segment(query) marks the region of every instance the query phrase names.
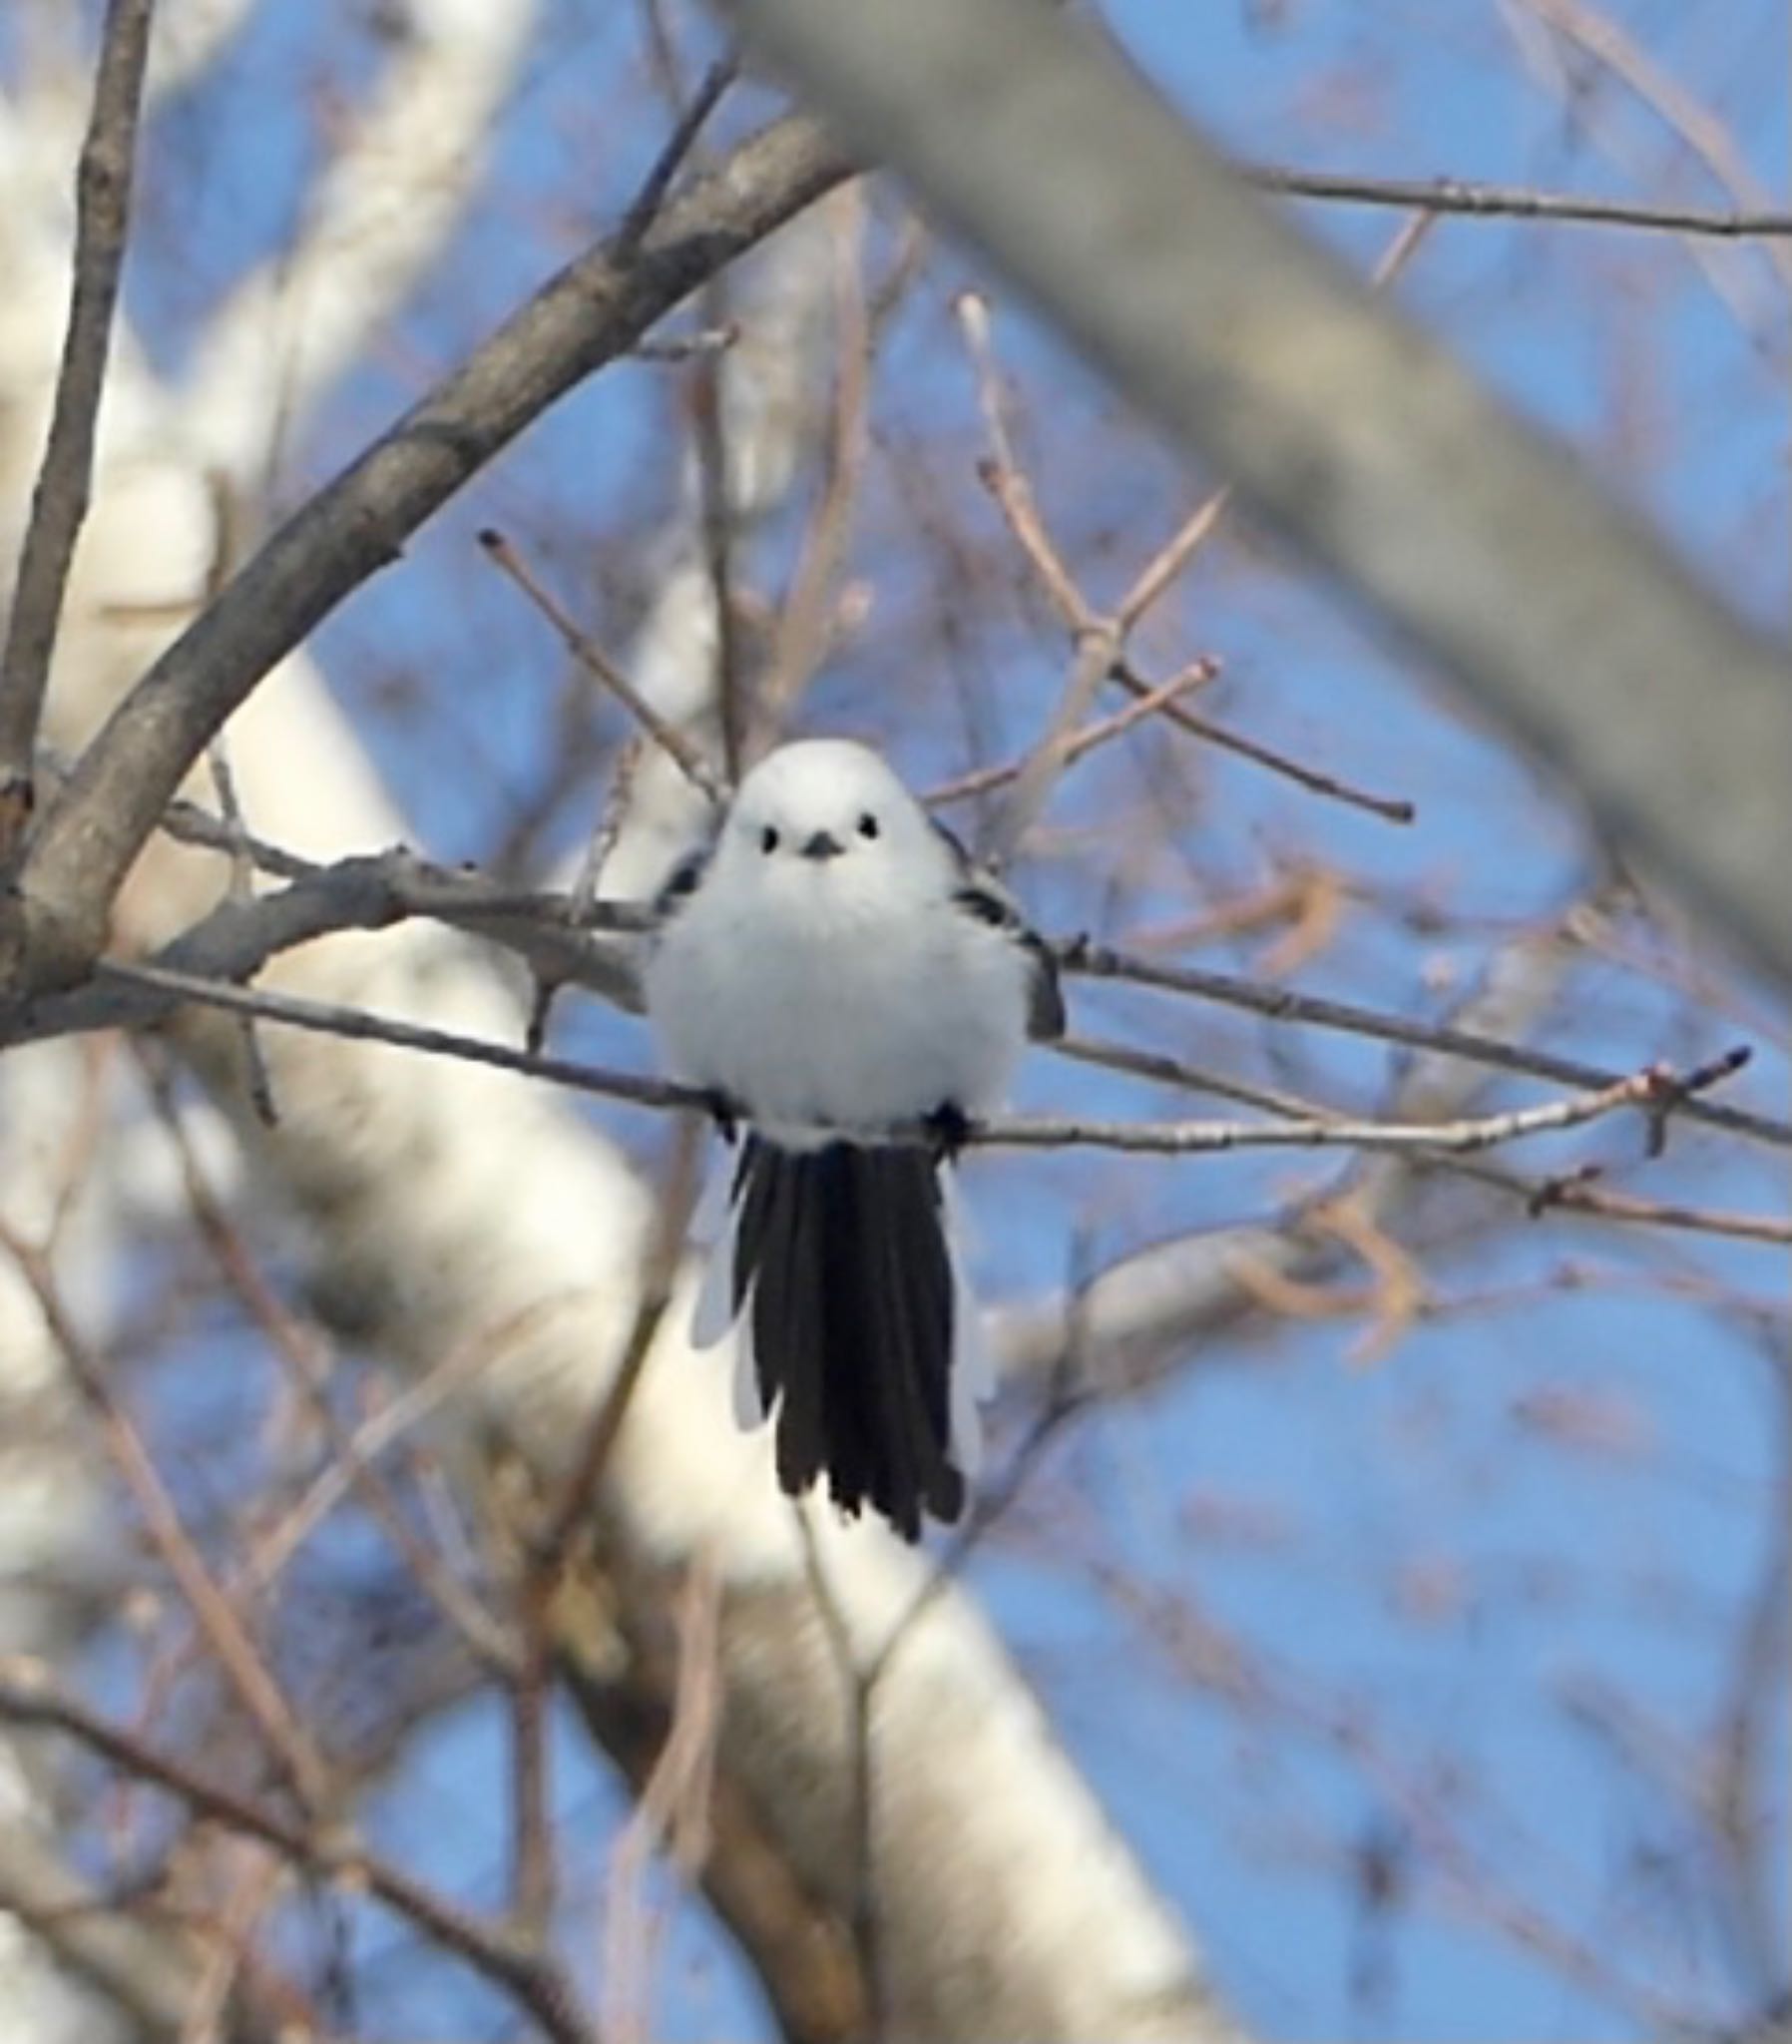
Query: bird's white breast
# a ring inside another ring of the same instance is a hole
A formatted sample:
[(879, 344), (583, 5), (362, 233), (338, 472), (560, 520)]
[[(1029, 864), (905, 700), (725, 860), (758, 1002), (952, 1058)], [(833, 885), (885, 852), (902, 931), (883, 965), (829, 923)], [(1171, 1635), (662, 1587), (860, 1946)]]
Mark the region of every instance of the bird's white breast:
[(947, 1103), (973, 1115), (996, 1104), (1025, 1042), (1029, 962), (1008, 935), (968, 916), (945, 896), (893, 903), (828, 866), (794, 863), (729, 914), (701, 887), (665, 930), (648, 971), (650, 1013), (672, 1068), (694, 1083), (722, 1090), (767, 1130), (812, 1141), (824, 1129), (869, 1131), (925, 1115)]

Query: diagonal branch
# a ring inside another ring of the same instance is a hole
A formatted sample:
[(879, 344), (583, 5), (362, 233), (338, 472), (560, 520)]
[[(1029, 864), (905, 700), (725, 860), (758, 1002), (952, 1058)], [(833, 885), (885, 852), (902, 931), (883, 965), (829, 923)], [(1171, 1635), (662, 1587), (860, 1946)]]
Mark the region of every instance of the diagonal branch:
[(1679, 886), (1755, 964), (1792, 981), (1792, 931), (1782, 876), (1792, 868), (1792, 820), (1779, 764), (1792, 755), (1792, 700), (1782, 651), (1720, 604), (1654, 536), (1608, 501), (1566, 453), (1500, 405), (1440, 346), (1397, 317), (1237, 180), (1202, 136), (1067, 12), (1034, 1), (728, 0), (719, 9), (756, 53), (783, 66), (856, 149), (898, 168), (944, 222), (965, 235), (1144, 411), (1231, 476), (1256, 510), (1458, 680), (1468, 694), (1572, 784), (1619, 847)]
[(109, 0), (90, 122), (78, 169), (76, 246), (67, 333), (47, 443), (21, 554), (0, 668), (0, 865), (12, 857), (34, 806), (33, 759), (70, 565), (90, 501), (96, 428), (129, 223), (137, 131), (153, 0)]
[(168, 1794), (196, 1814), (266, 1845), (295, 1869), (312, 1869), (367, 1892), (402, 1919), (460, 1956), (470, 1967), (509, 1995), (556, 2044), (596, 2044), (596, 2033), (580, 2011), (571, 1986), (551, 1959), (503, 1926), (492, 1924), (400, 1867), (363, 1849), (347, 1830), (297, 1824), (91, 1710), (75, 1695), (60, 1688), (40, 1665), (20, 1658), (0, 1662), (0, 1723), (59, 1731), (125, 1774)]
[(653, 323), (704, 281), (848, 174), (851, 166), (814, 124), (792, 118), (744, 142), (711, 176), (671, 202), (620, 262), (607, 242), (569, 265), (354, 463), (283, 525), (128, 696), (91, 747), (43, 822), (21, 874), (12, 928), (0, 931), (0, 980), (43, 988), (77, 980), (104, 944), (111, 904), (134, 858), (205, 746), (271, 668), (376, 570), (397, 558), (405, 539), (565, 391), (633, 346)]

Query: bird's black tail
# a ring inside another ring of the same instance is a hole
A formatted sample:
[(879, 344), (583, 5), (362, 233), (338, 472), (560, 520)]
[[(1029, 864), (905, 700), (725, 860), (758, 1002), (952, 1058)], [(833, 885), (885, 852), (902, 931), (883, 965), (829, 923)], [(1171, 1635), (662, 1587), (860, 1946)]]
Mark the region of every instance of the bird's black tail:
[(749, 1132), (734, 1175), (732, 1305), (747, 1312), (759, 1407), (775, 1416), (777, 1470), (783, 1490), (797, 1496), (825, 1473), (832, 1498), (850, 1514), (870, 1502), (906, 1539), (918, 1539), (923, 1509), (944, 1522), (959, 1518), (965, 1499), (964, 1475), (953, 1459), (951, 1374), (956, 1294), (938, 1160), (924, 1148), (835, 1143), (813, 1151), (789, 1152)]

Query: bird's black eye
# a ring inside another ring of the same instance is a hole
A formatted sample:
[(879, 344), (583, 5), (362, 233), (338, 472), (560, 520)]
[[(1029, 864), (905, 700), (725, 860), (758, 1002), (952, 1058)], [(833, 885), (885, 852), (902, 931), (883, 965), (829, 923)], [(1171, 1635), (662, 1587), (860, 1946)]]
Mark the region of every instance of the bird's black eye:
[(763, 852), (768, 855), (776, 851), (779, 841), (779, 833), (775, 827), (767, 825), (760, 832), (760, 845)]
[(867, 839), (876, 839), (881, 831), (877, 816), (868, 811), (861, 814), (857, 824), (858, 834)]

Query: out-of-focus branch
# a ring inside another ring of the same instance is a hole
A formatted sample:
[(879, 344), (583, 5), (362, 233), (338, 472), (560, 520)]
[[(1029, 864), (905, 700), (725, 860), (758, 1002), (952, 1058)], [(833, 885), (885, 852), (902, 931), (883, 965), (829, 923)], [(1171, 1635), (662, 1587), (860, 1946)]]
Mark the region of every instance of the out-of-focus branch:
[(789, 119), (747, 141), (707, 179), (669, 203), (620, 266), (605, 244), (564, 269), (463, 365), (281, 528), (163, 657), (113, 716), (46, 816), (25, 860), (1, 977), (48, 986), (78, 979), (103, 944), (111, 903), (137, 852), (205, 746), (272, 665), (296, 646), (346, 594), (396, 557), (406, 537), (570, 386), (635, 343), (662, 313), (848, 173), (849, 165), (813, 123)]
[(138, 123), (153, 0), (109, 0), (89, 126), (79, 160), (76, 245), (68, 326), (48, 438), (15, 582), (0, 670), (0, 864), (11, 858), (34, 806), (33, 763), (40, 719), (70, 566), (91, 494), (95, 433), (129, 222)]
[(1792, 921), (1782, 876), (1792, 869), (1792, 823), (1780, 764), (1792, 756), (1792, 695), (1782, 654), (1721, 607), (1658, 541), (1606, 501), (1562, 451), (1498, 406), (1444, 351), (1388, 311), (1240, 184), (1201, 137), (1072, 18), (1035, 0), (916, 0), (897, 12), (873, 0), (728, 0), (722, 10), (753, 47), (787, 69), (853, 147), (900, 170), (946, 221), (968, 236), (1142, 407), (1233, 476), (1257, 510), (1457, 676), (1470, 695), (1575, 785), (1614, 840), (1684, 889), (1755, 963), (1792, 980)]
[(182, 91), (206, 73), (238, 35), (251, 10), (254, 0), (161, 0), (145, 91), (146, 102), (153, 107)]
[[(1772, 205), (1775, 194), (1753, 176), (1724, 125), (1671, 71), (1654, 62), (1616, 21), (1580, 0), (1527, 0), (1531, 12), (1553, 32), (1584, 52), (1620, 82), (1679, 138), (1737, 205), (1761, 210)], [(1775, 245), (1768, 250), (1784, 281), (1792, 282), (1792, 252)]]
[(315, 1870), (364, 1889), (421, 1932), (439, 1941), (513, 1999), (556, 2044), (596, 2044), (596, 2033), (580, 2014), (573, 1990), (553, 1959), (527, 1940), (488, 1922), (398, 1867), (362, 1848), (349, 1832), (300, 1825), (95, 1712), (33, 1663), (0, 1663), (0, 1723), (62, 1732), (131, 1778), (153, 1785), (201, 1815), (269, 1847), (295, 1869)]
[(411, 291), (463, 216), (468, 196), (483, 172), (496, 117), (524, 57), (537, 11), (535, 0), (492, 0), (471, 8), (461, 0), (409, 0), (401, 33), (382, 38), (383, 64), (371, 95), (310, 188), (297, 239), (244, 277), (207, 322), (195, 366), (179, 398), (176, 431), (194, 447), (209, 449), (224, 470), (244, 479), (262, 469), (274, 440), (293, 432)]
[(725, 803), (728, 791), (701, 753), (675, 724), (662, 717), (657, 709), (594, 643), (549, 592), (502, 533), (488, 528), (479, 535), (481, 545), (501, 571), (529, 597), (559, 634), (568, 651), (616, 697), (651, 738), (711, 804)]
[[(60, 1966), (127, 2015), (143, 2038), (179, 2044), (191, 2034), (187, 2023), (201, 1979), (201, 1954), (168, 1927), (159, 1928), (126, 1908), (118, 1908), (78, 1877), (53, 1848), (23, 1824), (8, 1823), (0, 1833), (0, 1910), (17, 1917), (55, 1956)], [(229, 2044), (273, 2044), (280, 2032), (277, 2024), (234, 2009), (219, 2035)]]
[[(1147, 1246), (1107, 1266), (1072, 1298), (1054, 1297), (994, 1313), (991, 1344), (1005, 1376), (1058, 1383), (1066, 1369), (1095, 1370), (1104, 1393), (1153, 1381), (1191, 1349), (1206, 1354), (1220, 1338), (1262, 1325), (1276, 1280), (1309, 1286), (1329, 1279), (1348, 1259), (1339, 1235), (1313, 1224), (1316, 1212), (1342, 1196), (1352, 1198), (1364, 1220), (1383, 1230), (1399, 1226), (1425, 1173), (1419, 1161), (1383, 1156), (1350, 1167), (1330, 1189), (1274, 1215)], [(1410, 1121), (1450, 1118), (1472, 1107), (1484, 1082), (1474, 1063), (1455, 1052), (1454, 1043), (1504, 1042), (1510, 1050), (1552, 1000), (1569, 953), (1557, 934), (1521, 942), (1497, 959), (1486, 984), (1401, 1076), (1389, 1104), (1392, 1113)], [(1273, 1111), (1302, 1112), (1308, 1105), (1265, 1095), (1258, 1103)]]

